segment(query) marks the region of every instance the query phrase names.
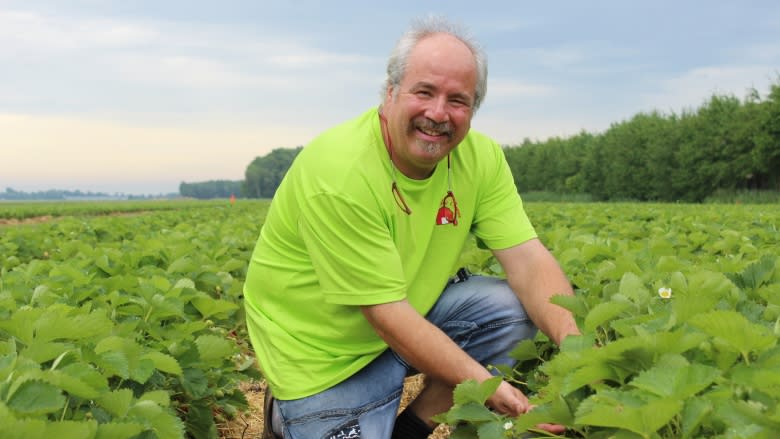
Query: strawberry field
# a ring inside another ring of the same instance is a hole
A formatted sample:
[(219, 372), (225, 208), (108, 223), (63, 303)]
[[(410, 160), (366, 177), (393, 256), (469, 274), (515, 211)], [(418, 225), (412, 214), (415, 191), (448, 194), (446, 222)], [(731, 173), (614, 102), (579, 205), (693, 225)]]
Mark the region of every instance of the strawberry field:
[[(555, 301), (573, 312), (584, 335), (567, 339), (559, 351), (541, 335), (516, 347), (517, 368), (502, 371), (532, 397), (537, 409), (514, 420), (488, 411), (483, 404), (496, 382), (465, 383), (456, 390), (456, 405), (441, 419), (457, 427), (450, 437), (517, 438), (542, 421), (567, 425), (567, 437), (666, 438), (689, 437), (775, 437), (780, 429), (780, 258), (780, 205), (587, 204), (529, 203), (526, 208), (544, 243), (555, 253), (576, 288), (576, 296)], [(218, 438), (217, 424), (247, 407), (238, 383), (259, 378), (244, 328), (241, 289), (247, 263), (268, 207), (268, 201), (217, 202), (134, 208), (132, 214), (123, 214), (121, 207), (74, 209), (32, 224), (0, 223), (0, 420), (5, 438)], [(463, 251), (462, 262), (476, 272), (502, 274), (490, 254), (470, 246)], [(0, 203), (0, 218), (33, 216), (17, 205), (12, 213)], [(35, 215), (48, 215), (44, 204), (36, 204)]]

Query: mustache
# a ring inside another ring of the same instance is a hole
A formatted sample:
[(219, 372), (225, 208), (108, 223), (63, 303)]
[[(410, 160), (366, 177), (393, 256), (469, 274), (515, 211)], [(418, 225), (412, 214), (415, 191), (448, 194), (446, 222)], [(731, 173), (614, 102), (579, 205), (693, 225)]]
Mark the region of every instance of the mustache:
[(422, 117), (415, 120), (414, 128), (420, 129), (426, 131), (436, 132), (444, 134), (451, 135), (451, 130), (452, 128), (450, 123), (446, 121), (444, 122), (438, 123), (428, 118)]

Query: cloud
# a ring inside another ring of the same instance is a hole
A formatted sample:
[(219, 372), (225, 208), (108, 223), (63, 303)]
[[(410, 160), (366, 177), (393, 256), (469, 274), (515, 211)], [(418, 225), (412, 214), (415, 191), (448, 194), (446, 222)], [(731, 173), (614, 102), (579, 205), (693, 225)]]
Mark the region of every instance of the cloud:
[(0, 49), (0, 53), (19, 52), (38, 54), (76, 50), (81, 51), (97, 48), (114, 48), (143, 46), (160, 38), (160, 33), (155, 29), (137, 23), (103, 18), (96, 19), (90, 18), (73, 19), (57, 16), (52, 16), (26, 11), (0, 11), (0, 41), (5, 42)]
[(740, 99), (744, 98), (750, 88), (754, 88), (761, 94), (765, 94), (771, 84), (777, 77), (779, 69), (761, 65), (745, 65), (741, 66), (717, 66), (701, 67), (689, 70), (675, 77), (666, 78), (657, 82), (657, 91), (643, 94), (641, 100), (648, 109), (668, 110), (676, 112), (686, 109), (694, 109), (705, 103), (712, 95), (733, 95)]

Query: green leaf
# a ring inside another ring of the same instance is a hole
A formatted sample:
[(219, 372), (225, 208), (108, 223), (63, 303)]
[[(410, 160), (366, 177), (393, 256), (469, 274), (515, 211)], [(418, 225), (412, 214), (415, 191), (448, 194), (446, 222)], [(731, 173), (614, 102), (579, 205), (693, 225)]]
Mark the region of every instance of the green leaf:
[(22, 419), (14, 421), (10, 424), (5, 424), (2, 426), (3, 432), (3, 439), (17, 439), (46, 438), (47, 423), (43, 420), (31, 419)]
[(629, 303), (609, 301), (609, 302), (600, 303), (590, 310), (585, 319), (584, 328), (586, 333), (590, 333), (596, 330), (600, 326), (632, 307)]
[(202, 335), (195, 340), (201, 360), (204, 364), (214, 367), (220, 367), (224, 361), (230, 359), (236, 348), (234, 344), (222, 337), (211, 335)]
[(208, 380), (203, 369), (185, 368), (182, 375), (181, 380), (182, 388), (194, 399), (202, 398), (208, 395)]
[(501, 376), (495, 376), (479, 383), (475, 380), (467, 380), (455, 387), (453, 394), (453, 399), (455, 404), (465, 404), (470, 402), (474, 402), (483, 405), (498, 388), (502, 381)]
[(718, 368), (696, 363), (691, 365), (682, 355), (669, 354), (662, 357), (658, 364), (652, 368), (640, 373), (630, 384), (635, 387), (661, 397), (677, 398), (684, 400), (694, 395), (714, 382), (721, 374)]
[(641, 399), (627, 392), (611, 391), (606, 391), (590, 397), (581, 403), (576, 412), (575, 422), (579, 424), (607, 427), (622, 428), (639, 434), (648, 437), (670, 422), (675, 415), (682, 409), (682, 401), (669, 398), (647, 401)]
[(59, 371), (77, 379), (90, 387), (100, 393), (109, 391), (107, 378), (91, 365), (83, 362), (75, 362), (60, 368)]
[(78, 422), (74, 421), (69, 421), (51, 422), (46, 424), (46, 430), (45, 437), (49, 438), (64, 439), (90, 439), (95, 437), (98, 429), (98, 423), (93, 420), (91, 421), (82, 421)]
[(39, 378), (47, 382), (60, 388), (64, 391), (71, 395), (86, 399), (93, 399), (99, 397), (100, 391), (88, 383), (78, 378), (64, 372), (55, 370), (54, 371), (48, 370), (40, 373)]
[(144, 429), (143, 425), (139, 423), (119, 422), (111, 422), (109, 423), (103, 423), (98, 425), (97, 433), (94, 439), (129, 439), (137, 437)]
[(127, 414), (130, 408), (133, 398), (132, 390), (124, 388), (109, 392), (97, 399), (98, 404), (107, 411), (117, 418), (124, 418)]
[(133, 405), (127, 417), (143, 420), (150, 426), (159, 439), (179, 439), (184, 437), (184, 429), (182, 421), (170, 412), (163, 409), (152, 401), (140, 401)]
[(642, 305), (646, 304), (650, 296), (648, 291), (641, 279), (635, 274), (631, 272), (628, 272), (623, 274), (619, 285), (618, 292), (623, 295), (630, 298), (637, 305)]
[(147, 359), (151, 361), (156, 369), (168, 373), (175, 375), (182, 375), (182, 370), (177, 360), (172, 356), (156, 351), (149, 351), (142, 355), (140, 359)]
[(712, 402), (704, 398), (697, 397), (686, 400), (682, 413), (682, 417), (681, 421), (682, 427), (682, 439), (693, 437), (696, 433), (699, 426), (706, 417), (712, 412), (713, 408)]
[(739, 364), (734, 367), (731, 372), (731, 378), (733, 383), (745, 386), (751, 389), (758, 389), (780, 399), (780, 366), (768, 367), (761, 367), (761, 365), (749, 365)]
[(447, 412), (446, 416), (449, 424), (454, 424), (461, 421), (474, 422), (484, 422), (494, 420), (496, 419), (497, 415), (495, 414), (483, 404), (472, 401), (464, 404), (456, 404)]
[(602, 362), (590, 362), (587, 366), (579, 368), (566, 375), (563, 379), (563, 385), (560, 392), (566, 395), (584, 386), (593, 384), (599, 382), (605, 381), (619, 382), (620, 378), (616, 373), (614, 368), (607, 364)]
[(21, 340), (24, 344), (28, 345), (32, 344), (35, 329), (34, 326), (36, 322), (45, 311), (43, 308), (21, 308), (12, 314), (10, 319), (0, 319), (0, 330), (4, 330), (10, 335)]
[(567, 309), (576, 317), (583, 318), (588, 314), (588, 308), (586, 302), (581, 296), (575, 295), (555, 295), (551, 297), (550, 302)]
[(735, 352), (740, 352), (746, 360), (750, 352), (762, 353), (777, 344), (777, 338), (765, 327), (752, 323), (739, 313), (727, 310), (716, 310), (693, 317), (689, 322), (708, 334), (720, 340)]
[(35, 416), (50, 413), (61, 410), (64, 405), (66, 400), (60, 389), (48, 383), (37, 380), (31, 380), (20, 383), (11, 393), (7, 401), (7, 405), (11, 410), (20, 415)]
[(517, 344), (517, 346), (510, 352), (509, 356), (519, 362), (522, 362), (527, 360), (536, 359), (540, 358), (539, 354), (537, 350), (535, 342), (531, 339), (526, 339)]
[(105, 372), (107, 376), (118, 376), (124, 379), (130, 379), (130, 367), (128, 358), (123, 352), (113, 351), (106, 351), (99, 354), (99, 355), (95, 360), (95, 364)]
[(187, 432), (195, 439), (213, 439), (218, 437), (217, 427), (214, 421), (213, 415), (211, 410), (205, 401), (194, 401), (189, 407), (185, 423)]
[(21, 351), (20, 355), (27, 357), (38, 363), (45, 363), (56, 358), (73, 347), (71, 344), (42, 341), (36, 338), (27, 348)]
[(94, 311), (87, 314), (80, 310), (68, 307), (49, 307), (39, 320), (35, 322), (36, 339), (42, 341), (48, 341), (60, 339), (69, 339), (76, 340), (99, 335), (110, 333), (113, 324), (105, 315), (102, 311)]
[(144, 393), (139, 399), (141, 401), (145, 401), (147, 400), (152, 401), (162, 407), (168, 407), (170, 404), (170, 396), (168, 391), (164, 390), (155, 390)]
[(480, 425), (477, 430), (479, 439), (505, 439), (505, 431), (500, 421), (494, 421)]
[(170, 264), (167, 270), (168, 273), (189, 273), (194, 272), (198, 270), (198, 266), (189, 256), (185, 256), (176, 260)]
[(204, 294), (202, 294), (190, 301), (201, 314), (203, 318), (208, 318), (215, 315), (227, 315), (238, 309), (238, 305), (229, 301), (218, 299), (214, 299)]

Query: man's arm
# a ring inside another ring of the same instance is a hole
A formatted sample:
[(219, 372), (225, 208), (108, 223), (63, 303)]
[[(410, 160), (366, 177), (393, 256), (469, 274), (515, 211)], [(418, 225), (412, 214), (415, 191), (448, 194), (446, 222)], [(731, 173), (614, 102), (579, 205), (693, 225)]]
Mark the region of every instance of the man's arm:
[[(492, 376), (489, 371), (472, 358), (456, 344), (442, 331), (419, 314), (407, 301), (402, 301), (361, 307), (365, 316), (385, 342), (415, 368), (429, 377), (453, 388), (467, 379), (474, 379), (480, 383)], [(506, 382), (502, 382), (498, 389), (487, 402), (489, 406), (502, 413), (516, 416), (525, 412), (530, 408), (527, 398), (517, 389)], [(431, 414), (447, 410), (452, 400), (433, 411)]]
[(495, 250), (493, 253), (505, 271), (509, 285), (517, 295), (529, 316), (539, 329), (559, 345), (567, 335), (577, 335), (579, 331), (571, 313), (564, 308), (550, 303), (550, 298), (555, 295), (572, 295), (573, 291), (571, 285), (554, 257), (538, 239), (533, 239), (507, 249)]

